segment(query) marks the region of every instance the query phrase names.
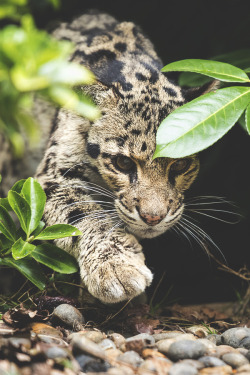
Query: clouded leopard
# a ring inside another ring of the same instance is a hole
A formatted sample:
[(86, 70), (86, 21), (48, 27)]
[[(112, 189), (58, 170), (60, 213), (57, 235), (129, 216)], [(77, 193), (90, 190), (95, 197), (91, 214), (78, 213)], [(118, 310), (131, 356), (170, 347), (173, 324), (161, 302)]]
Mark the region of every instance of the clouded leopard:
[[(56, 38), (73, 41), (76, 47), (71, 60), (84, 65), (94, 72), (97, 80), (94, 85), (81, 88), (90, 95), (102, 111), (102, 117), (93, 123), (64, 109), (56, 110), (52, 120), (44, 111), (41, 103), (37, 110), (37, 116), (42, 123), (44, 134), (40, 149), (44, 153), (35, 175), (47, 193), (47, 202), (44, 217), (47, 224), (66, 223), (75, 225), (83, 232), (82, 236), (58, 240), (57, 244), (75, 256), (79, 264), (82, 281), (92, 295), (106, 303), (113, 303), (132, 298), (142, 293), (152, 280), (152, 274), (145, 264), (140, 239), (156, 237), (164, 233), (180, 219), (184, 209), (183, 196), (185, 190), (189, 188), (196, 177), (199, 169), (199, 162), (196, 156), (180, 159), (159, 158), (152, 160), (156, 142), (156, 131), (162, 120), (172, 111), (191, 99), (212, 89), (214, 84), (208, 84), (204, 87), (187, 90), (176, 85), (161, 72), (162, 64), (151, 43), (142, 33), (139, 27), (130, 22), (119, 22), (109, 15), (96, 12), (90, 12), (68, 23), (63, 23), (52, 33)], [(11, 182), (23, 173), (31, 158), (30, 152), (15, 166), (8, 157), (7, 146), (0, 136), (0, 168), (7, 181)], [(40, 151), (36, 150), (33, 159), (38, 162)], [(26, 176), (30, 175), (30, 169), (26, 169)]]

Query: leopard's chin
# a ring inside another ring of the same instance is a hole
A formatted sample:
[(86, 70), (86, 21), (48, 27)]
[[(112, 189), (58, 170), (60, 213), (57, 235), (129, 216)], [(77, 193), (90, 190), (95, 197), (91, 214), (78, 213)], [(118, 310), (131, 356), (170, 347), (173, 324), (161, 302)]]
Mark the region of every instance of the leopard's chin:
[(158, 228), (150, 227), (143, 229), (140, 228), (140, 229), (128, 227), (128, 231), (132, 234), (139, 239), (154, 238), (159, 236), (165, 233), (169, 228), (170, 227), (164, 228)]

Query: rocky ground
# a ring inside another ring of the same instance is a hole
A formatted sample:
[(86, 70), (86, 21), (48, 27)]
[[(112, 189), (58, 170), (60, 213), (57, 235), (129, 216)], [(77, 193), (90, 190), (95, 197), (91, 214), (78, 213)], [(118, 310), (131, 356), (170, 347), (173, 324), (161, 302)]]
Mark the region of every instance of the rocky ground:
[(205, 320), (205, 314), (215, 319), (219, 317), (226, 320), (217, 321), (218, 330), (211, 330), (210, 325), (185, 323), (182, 327), (178, 323), (165, 324), (160, 320), (149, 316), (147, 306), (142, 306), (124, 309), (119, 314), (119, 319), (109, 316), (106, 320), (106, 324), (100, 325), (98, 330), (95, 324), (89, 320), (91, 316), (91, 309), (88, 313), (88, 321), (86, 322), (81, 310), (69, 304), (62, 303), (50, 311), (46, 310), (30, 310), (23, 307), (11, 309), (4, 314), (0, 326), (0, 375), (57, 375), (62, 374), (71, 375), (75, 374), (146, 375), (204, 375), (208, 374), (219, 375), (233, 374), (250, 375), (250, 328), (229, 323), (230, 318), (214, 312), (208, 308), (184, 309), (180, 306), (175, 306), (175, 311), (179, 312), (179, 321), (183, 320), (184, 313), (189, 317), (193, 316), (193, 322), (197, 323), (200, 319)]

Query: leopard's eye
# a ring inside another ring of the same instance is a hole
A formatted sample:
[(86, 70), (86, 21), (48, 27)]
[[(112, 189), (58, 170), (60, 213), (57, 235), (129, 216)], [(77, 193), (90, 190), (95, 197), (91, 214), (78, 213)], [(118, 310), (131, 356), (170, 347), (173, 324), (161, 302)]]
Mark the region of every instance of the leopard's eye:
[(122, 171), (127, 172), (128, 172), (134, 169), (135, 167), (135, 163), (129, 158), (125, 156), (120, 156), (122, 155), (118, 156), (117, 156), (115, 160), (115, 166)]
[(172, 164), (170, 169), (174, 172), (179, 174), (182, 173), (187, 170), (190, 165), (191, 161), (190, 159), (180, 159), (178, 160), (177, 160)]

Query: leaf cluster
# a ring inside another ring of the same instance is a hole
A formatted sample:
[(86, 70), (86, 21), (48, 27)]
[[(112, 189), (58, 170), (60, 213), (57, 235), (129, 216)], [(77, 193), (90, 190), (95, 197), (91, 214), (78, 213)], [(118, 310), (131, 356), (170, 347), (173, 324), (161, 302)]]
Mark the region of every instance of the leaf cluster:
[(25, 132), (34, 142), (38, 137), (38, 129), (32, 116), (32, 108), (34, 100), (34, 93), (55, 104), (74, 111), (92, 120), (98, 118), (100, 112), (93, 103), (83, 93), (81, 89), (76, 90), (72, 88), (94, 83), (94, 75), (84, 67), (68, 61), (74, 46), (71, 42), (63, 40), (59, 41), (55, 39), (45, 31), (39, 30), (35, 27), (32, 17), (28, 9), (27, 0), (4, 0), (0, 6), (0, 18), (14, 18), (15, 24), (10, 23), (0, 31), (0, 129), (10, 141), (13, 149), (17, 155), (21, 155), (24, 148), (24, 141), (20, 131)]
[[(238, 121), (250, 135), (250, 81), (248, 75), (250, 72), (250, 50), (243, 50), (218, 57), (221, 59), (234, 62), (239, 65), (243, 66), (244, 70), (227, 62), (208, 60), (193, 59), (183, 60), (168, 64), (161, 70), (164, 72), (176, 71), (177, 72), (189, 72), (190, 76), (187, 75), (181, 76), (181, 82), (192, 86), (198, 82), (201, 82), (200, 75), (213, 78), (231, 85), (230, 87), (222, 88), (216, 91), (205, 94), (178, 108), (165, 118), (158, 129), (156, 140), (157, 144), (154, 158), (161, 157), (182, 158), (193, 154), (202, 151), (216, 142), (228, 132), (234, 125)], [(233, 86), (232, 83), (238, 83), (238, 86)]]
[[(34, 178), (29, 178), (26, 180), (21, 180), (16, 183), (9, 192), (7, 198), (0, 198), (0, 265), (16, 268), (20, 272), (29, 280), (41, 290), (45, 288), (46, 282), (46, 277), (39, 264), (40, 263), (58, 272), (67, 274), (76, 272), (78, 268), (77, 264), (74, 258), (63, 250), (52, 244), (44, 241), (62, 238), (70, 236), (77, 236), (82, 234), (78, 229), (70, 225), (64, 224), (56, 224), (45, 228), (45, 223), (41, 220), (42, 218), (46, 201), (46, 196), (40, 184)], [(10, 213), (17, 215), (16, 216), (20, 224), (18, 229)]]

